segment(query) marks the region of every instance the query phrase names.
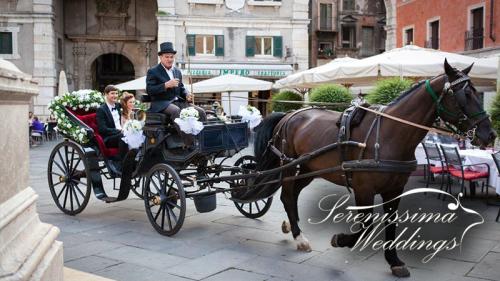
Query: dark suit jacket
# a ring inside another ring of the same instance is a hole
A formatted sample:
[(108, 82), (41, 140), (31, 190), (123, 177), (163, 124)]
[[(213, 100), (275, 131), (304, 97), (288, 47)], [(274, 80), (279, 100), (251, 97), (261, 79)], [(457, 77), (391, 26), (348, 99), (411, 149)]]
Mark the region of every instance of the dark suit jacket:
[[(99, 107), (96, 112), (96, 119), (99, 132), (105, 143), (109, 137), (114, 136), (118, 134), (121, 134), (121, 130), (117, 129), (114, 122), (111, 112), (108, 107), (106, 103), (105, 103)], [(114, 103), (117, 109), (121, 119), (121, 107), (119, 103)]]
[(176, 97), (186, 100), (186, 96), (187, 92), (182, 82), (182, 73), (178, 68), (174, 67), (172, 71), (174, 78), (178, 78), (180, 83), (178, 87), (174, 88), (165, 89), (164, 83), (170, 80), (170, 79), (166, 71), (160, 62), (159, 64), (149, 69), (147, 73), (146, 82), (146, 90), (147, 94), (151, 97), (151, 106), (149, 111), (154, 112), (160, 112), (164, 110), (174, 99)]

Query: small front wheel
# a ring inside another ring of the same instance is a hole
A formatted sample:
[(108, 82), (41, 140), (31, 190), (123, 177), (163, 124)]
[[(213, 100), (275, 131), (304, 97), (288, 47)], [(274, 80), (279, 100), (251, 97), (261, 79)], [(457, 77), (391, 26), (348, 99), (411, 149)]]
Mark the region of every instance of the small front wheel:
[(186, 201), (184, 188), (181, 180), (177, 172), (171, 166), (161, 163), (152, 167), (147, 176), (143, 191), (144, 202), (147, 215), (150, 222), (157, 232), (163, 235), (172, 236), (178, 232), (182, 226), (184, 221), (186, 209)]
[(246, 217), (254, 219), (263, 216), (268, 211), (272, 204), (273, 198), (274, 197), (270, 197), (268, 198), (262, 199), (247, 203), (241, 203), (234, 201), (234, 203), (239, 212), (245, 216)]

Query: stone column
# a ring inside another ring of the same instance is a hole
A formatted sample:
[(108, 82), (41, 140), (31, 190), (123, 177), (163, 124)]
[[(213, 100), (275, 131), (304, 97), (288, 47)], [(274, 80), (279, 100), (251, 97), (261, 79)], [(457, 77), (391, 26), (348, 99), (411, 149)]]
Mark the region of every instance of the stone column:
[(33, 0), (34, 48), (34, 60), (33, 79), (38, 82), (39, 90), (39, 94), (34, 100), (34, 111), (35, 115), (44, 116), (49, 116), (47, 105), (53, 98), (56, 92), (57, 81), (56, 64), (56, 44), (54, 26), (54, 12), (52, 0)]
[(386, 32), (386, 51), (396, 48), (397, 40), (396, 41), (397, 31), (397, 17), (396, 0), (385, 0), (384, 2), (386, 6), (386, 24), (385, 28)]
[(309, 47), (308, 40), (304, 40), (308, 37), (309, 29), (308, 31), (309, 17), (309, 5), (308, 0), (294, 0), (291, 13), (292, 21), (292, 44), (293, 54), (295, 57), (294, 63), (296, 63), (298, 67), (297, 67), (296, 71), (301, 71), (309, 69)]
[(28, 186), (29, 174), (29, 141), (29, 131), (27, 119), (30, 99), (40, 91), (38, 85), (27, 75), (21, 72), (10, 62), (0, 59), (0, 121), (0, 153), (1, 157), (0, 166), (2, 173), (0, 179), (0, 280), (37, 280), (58, 281), (63, 280), (63, 258), (62, 243), (55, 240), (59, 232), (58, 228), (40, 221), (36, 209), (36, 203), (38, 196), (33, 189)]

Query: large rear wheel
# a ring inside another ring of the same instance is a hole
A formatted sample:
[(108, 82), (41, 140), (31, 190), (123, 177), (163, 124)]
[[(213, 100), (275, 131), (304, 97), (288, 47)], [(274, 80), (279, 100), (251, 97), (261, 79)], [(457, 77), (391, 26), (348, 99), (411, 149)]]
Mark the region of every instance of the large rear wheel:
[(150, 222), (157, 232), (163, 235), (171, 236), (177, 233), (183, 225), (186, 209), (186, 201), (184, 188), (181, 180), (177, 172), (169, 165), (162, 163), (154, 166), (149, 172), (147, 176), (143, 191), (146, 212)]
[(91, 182), (89, 172), (84, 154), (80, 147), (76, 144), (70, 141), (63, 141), (57, 145), (52, 151), (49, 159), (47, 171), (48, 182), (50, 191), (54, 201), (59, 209), (63, 212), (69, 215), (76, 215), (84, 210), (89, 201), (91, 192)]
[[(238, 211), (246, 217), (254, 219), (263, 216), (268, 211), (271, 206), (273, 198), (269, 196), (269, 198), (260, 199), (255, 201), (249, 202), (241, 202), (235, 199), (233, 201)], [(234, 167), (242, 167), (243, 174), (248, 171), (256, 170), (256, 164), (255, 157), (250, 155), (245, 155), (240, 158), (235, 162)], [(241, 187), (247, 185), (247, 179), (237, 180), (235, 187)], [(231, 176), (232, 175), (240, 174), (237, 172), (231, 172)]]

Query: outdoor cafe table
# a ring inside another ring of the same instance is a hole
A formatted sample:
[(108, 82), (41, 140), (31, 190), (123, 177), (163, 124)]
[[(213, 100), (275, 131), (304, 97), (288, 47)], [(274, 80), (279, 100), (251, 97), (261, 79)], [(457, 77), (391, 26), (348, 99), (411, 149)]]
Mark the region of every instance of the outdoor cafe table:
[[(464, 160), (464, 165), (470, 165), (482, 163), (486, 163), (490, 166), (489, 177), (489, 185), (495, 188), (497, 194), (500, 194), (500, 183), (499, 172), (494, 162), (492, 155), (493, 151), (491, 150), (468, 149), (464, 150), (459, 150), (459, 154)], [(473, 168), (477, 171), (480, 170), (485, 170), (487, 169), (484, 165)]]

